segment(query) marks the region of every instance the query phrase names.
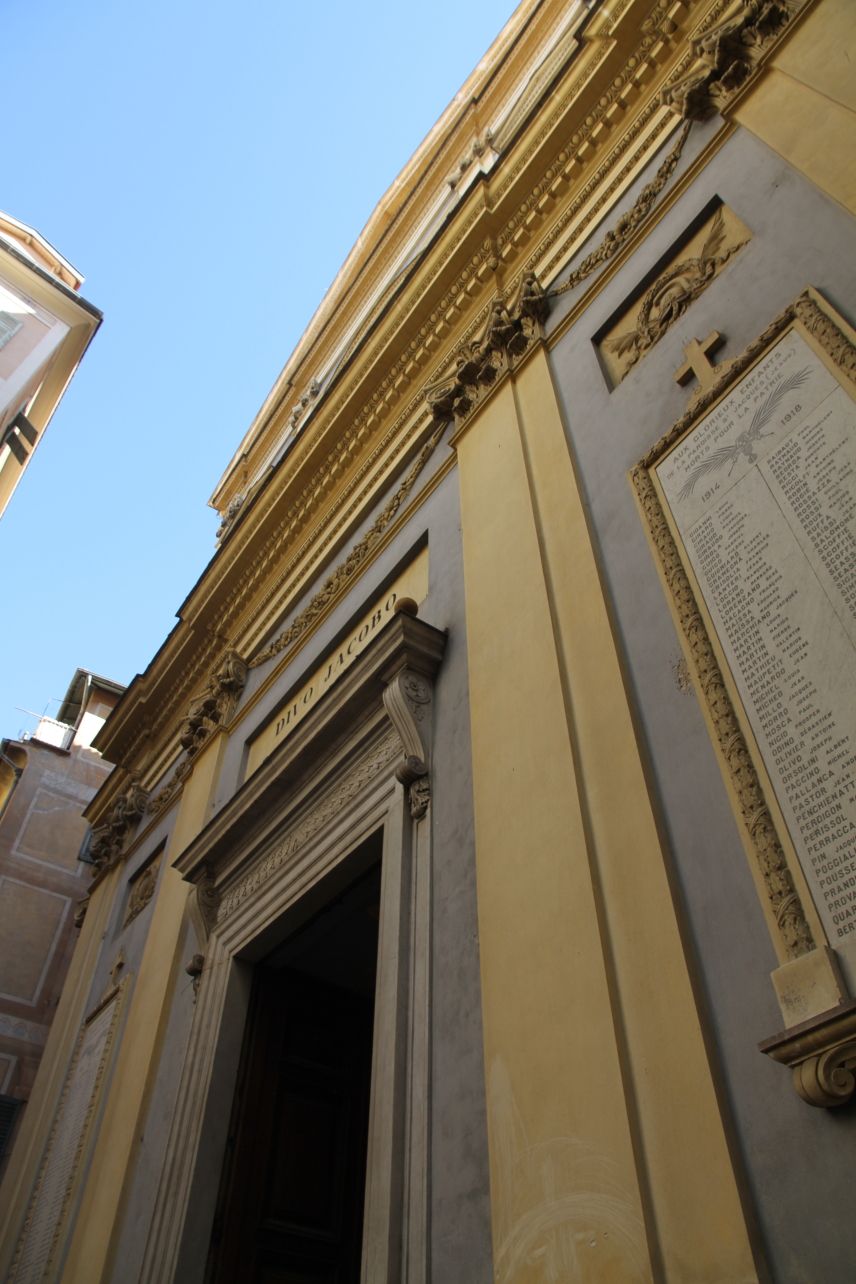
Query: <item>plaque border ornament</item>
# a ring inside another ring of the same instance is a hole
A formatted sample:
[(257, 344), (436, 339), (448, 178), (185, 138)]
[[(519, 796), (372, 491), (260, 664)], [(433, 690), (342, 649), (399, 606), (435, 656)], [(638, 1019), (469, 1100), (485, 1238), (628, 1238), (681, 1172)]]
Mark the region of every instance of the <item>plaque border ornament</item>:
[[(856, 346), (839, 324), (839, 320), (819, 291), (807, 286), (738, 357), (717, 367), (718, 377), (694, 396), (685, 412), (629, 473), (683, 635), (691, 667), (708, 713), (716, 743), (735, 796), (776, 927), (780, 949), (788, 961), (827, 947), (819, 923), (816, 930), (806, 912), (791, 865), (766, 797), (764, 786), (727, 686), (720, 663), (652, 475), (661, 459), (738, 381), (792, 327), (798, 324), (829, 364), (843, 386), (856, 385)], [(818, 1106), (834, 1106), (850, 1100), (856, 1090), (856, 1015), (856, 1005), (848, 1001), (761, 1043), (761, 1051), (792, 1068), (796, 1089), (803, 1100)]]

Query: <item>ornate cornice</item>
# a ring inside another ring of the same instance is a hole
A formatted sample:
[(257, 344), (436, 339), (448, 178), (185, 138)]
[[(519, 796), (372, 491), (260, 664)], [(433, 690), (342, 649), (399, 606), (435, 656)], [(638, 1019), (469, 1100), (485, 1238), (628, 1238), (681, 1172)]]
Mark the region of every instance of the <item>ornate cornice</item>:
[[(409, 758), (419, 758), (419, 778), (426, 776), (430, 757), (430, 690), (445, 649), (446, 634), (415, 617), (411, 608), (396, 612), (341, 677), (273, 753), (269, 754), (174, 862), (180, 873), (197, 887), (196, 907), (200, 942), (245, 897), (263, 865), (262, 880), (285, 862), (337, 809), (328, 805), (330, 798), (343, 798), (341, 791), (328, 793), (330, 781), (341, 781), (343, 790), (358, 790), (385, 765), (406, 766)], [(411, 808), (417, 813), (419, 792), (398, 776), (409, 790)], [(396, 689), (391, 696), (384, 694), (391, 685)]]
[[(466, 191), (438, 242), (411, 270), (403, 286), (367, 313), (366, 325), (340, 360), (323, 397), (311, 398), (309, 372), (323, 370), (322, 352), (334, 350), (339, 321), (324, 323), (303, 351), (294, 378), (309, 400), (300, 413), (312, 413), (311, 429), (296, 436), (286, 461), (233, 512), (215, 559), (185, 603), (178, 626), (146, 674), (132, 685), (98, 746), (129, 769), (149, 773), (154, 762), (165, 762), (189, 696), (224, 645), (246, 653), (320, 574), (362, 516), (390, 484), (390, 475), (428, 428), (424, 386), (444, 381), (455, 352), (487, 324), (488, 299), (507, 298), (548, 243), (557, 262), (582, 223), (594, 218), (623, 190), (609, 175), (643, 163), (658, 145), (659, 86), (679, 67), (689, 67), (681, 42), (692, 15), (700, 9), (719, 17), (723, 6), (696, 1), (676, 20), (662, 2), (647, 10), (649, 24), (643, 29), (638, 2), (595, 15), (590, 38), (552, 90), (546, 112), (511, 141), (489, 175)], [(582, 177), (596, 167), (598, 191), (566, 221), (561, 187), (551, 175), (570, 161)], [(348, 284), (348, 303), (372, 292), (375, 266)], [(553, 146), (553, 159), (545, 165), (544, 154), (573, 112), (574, 129), (566, 146)], [(447, 151), (436, 152), (436, 182), (445, 183)], [(503, 276), (514, 272), (516, 263), (521, 271), (503, 288)], [(474, 136), (471, 120), (459, 136)], [(636, 102), (640, 108), (631, 120), (627, 108)], [(378, 254), (394, 254), (391, 240)]]
[(273, 848), (255, 862), (250, 870), (223, 897), (218, 909), (217, 919), (227, 918), (254, 892), (272, 878), (323, 826), (340, 813), (347, 802), (359, 795), (367, 784), (395, 759), (399, 751), (398, 739), (394, 733), (388, 733), (369, 754), (364, 757), (354, 769), (343, 776), (325, 798), (279, 840)]

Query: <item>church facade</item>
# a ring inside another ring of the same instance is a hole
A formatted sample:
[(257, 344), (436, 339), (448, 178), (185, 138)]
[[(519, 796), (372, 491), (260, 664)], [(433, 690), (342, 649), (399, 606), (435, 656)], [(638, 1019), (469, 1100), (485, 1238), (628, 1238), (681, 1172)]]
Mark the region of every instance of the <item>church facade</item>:
[(217, 549), (147, 671), (134, 680), (95, 743), (116, 769), (89, 808), (96, 867), (68, 980), (3, 1188), (3, 1277), (20, 1281), (361, 1281), (365, 1284), (846, 1282), (856, 1253), (852, 1206), (856, 1013), (856, 710), (853, 694), (856, 275), (850, 0), (628, 0), (608, 5), (526, 0), (378, 208), (230, 463), (213, 499), (222, 517)]

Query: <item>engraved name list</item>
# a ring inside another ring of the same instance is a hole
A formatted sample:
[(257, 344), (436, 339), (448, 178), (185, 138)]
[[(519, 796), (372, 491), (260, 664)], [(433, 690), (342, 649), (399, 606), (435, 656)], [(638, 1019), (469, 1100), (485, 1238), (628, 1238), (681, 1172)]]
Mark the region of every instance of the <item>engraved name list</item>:
[(830, 943), (856, 936), (856, 406), (799, 332), (791, 329), (656, 467), (657, 479), (686, 552)]

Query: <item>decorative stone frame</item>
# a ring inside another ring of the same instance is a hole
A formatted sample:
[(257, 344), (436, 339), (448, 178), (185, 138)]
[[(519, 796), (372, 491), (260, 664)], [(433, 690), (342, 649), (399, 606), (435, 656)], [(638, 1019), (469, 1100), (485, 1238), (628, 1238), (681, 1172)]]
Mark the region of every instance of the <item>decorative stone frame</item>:
[(113, 1068), (113, 1051), (123, 1015), (131, 977), (125, 977), (120, 982), (111, 984), (82, 1022), (63, 1084), (62, 1090), (7, 1280), (56, 1278), (68, 1245), (67, 1233), (75, 1203), (80, 1197), (82, 1175), (92, 1145), (97, 1118), (103, 1102), (104, 1087)]
[(756, 863), (757, 882), (766, 894), (778, 954), (787, 961), (779, 971), (791, 970), (791, 986), (797, 980), (796, 968), (810, 985), (823, 973), (821, 992), (833, 995), (824, 1008), (760, 1045), (762, 1051), (793, 1069), (796, 1089), (805, 1101), (823, 1107), (847, 1102), (856, 1089), (855, 1004), (850, 1001), (789, 840), (783, 840), (765, 793), (764, 774), (754, 759), (705, 620), (652, 475), (661, 459), (791, 327), (796, 326), (825, 359), (845, 387), (856, 381), (856, 347), (818, 291), (809, 288), (790, 304), (739, 357), (723, 364), (712, 384), (698, 393), (685, 413), (629, 474), (650, 535), (719, 754), (737, 806), (738, 819)]
[(252, 965), (317, 908), (321, 880), (346, 880), (359, 872), (349, 859), (374, 832), (383, 831), (380, 907), (362, 1275), (373, 1284), (402, 1279), (418, 1284), (428, 1280), (431, 913), (430, 745), (433, 679), (443, 654), (446, 635), (408, 614), (398, 613), (289, 738), (256, 771), (178, 859), (174, 866), (195, 886), (193, 911), (205, 954), (199, 988), (141, 1279), (156, 1284), (169, 1280), (202, 1281), (219, 1185), (210, 1175), (221, 1171), (251, 982)]

